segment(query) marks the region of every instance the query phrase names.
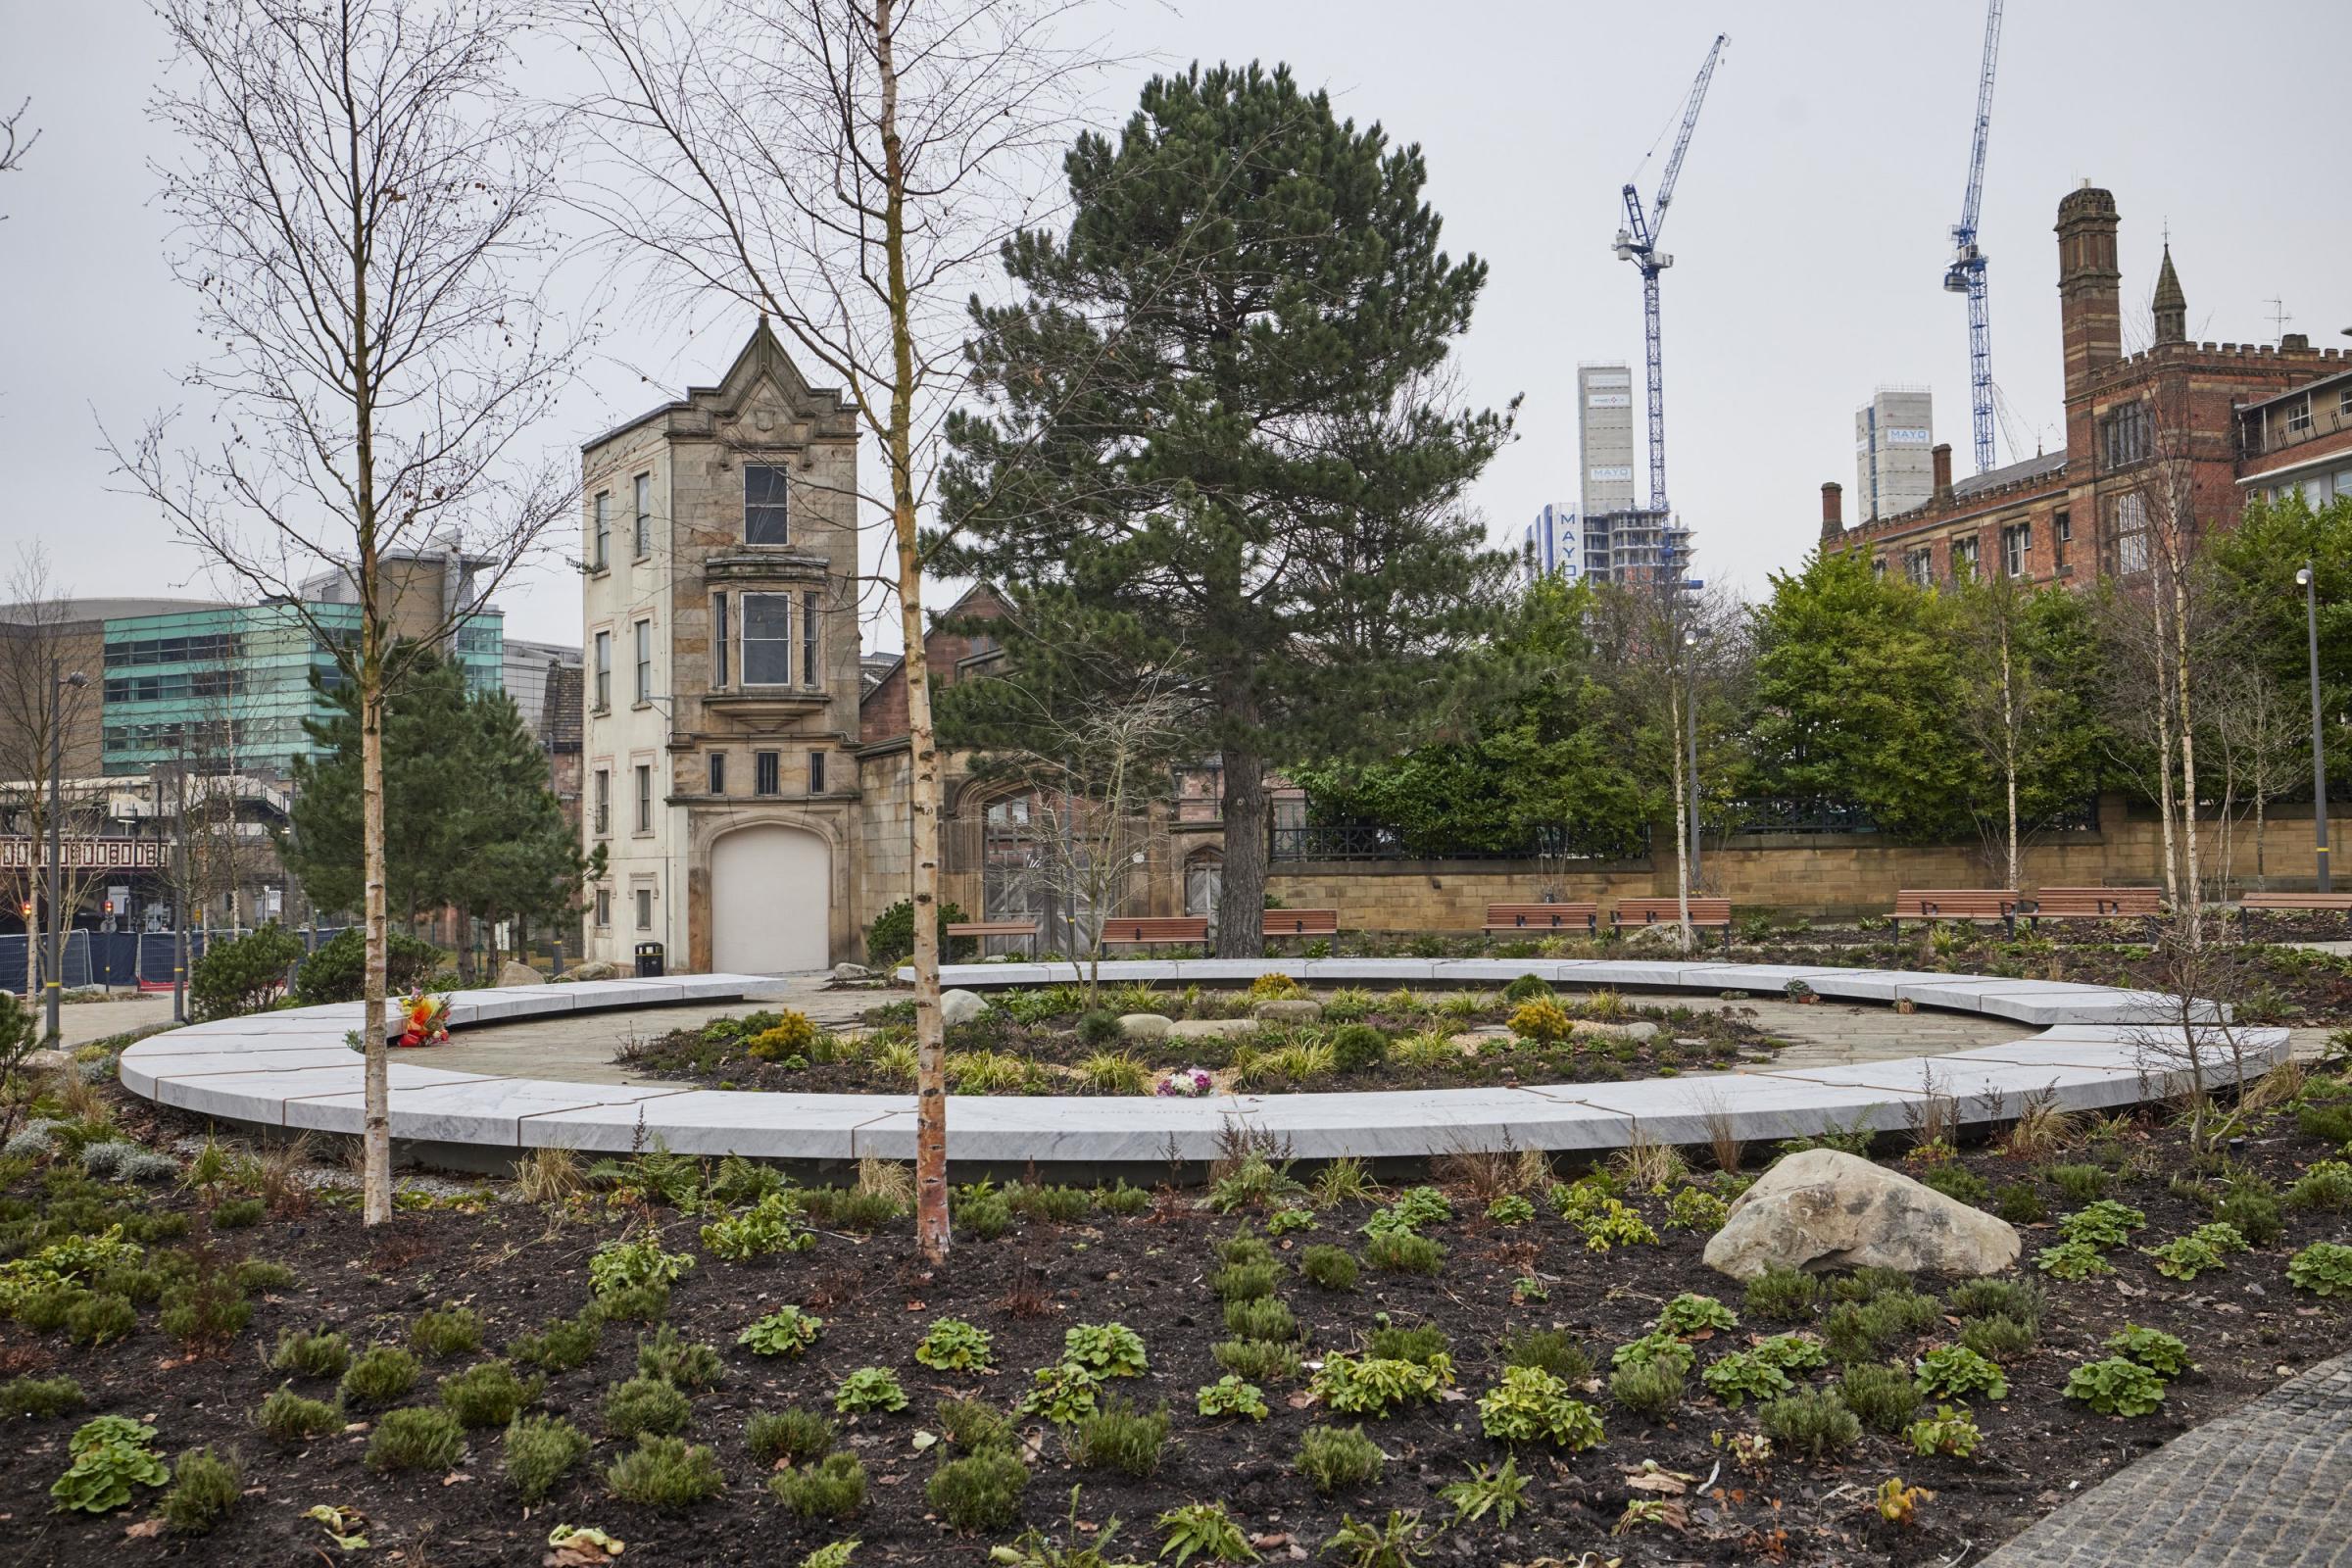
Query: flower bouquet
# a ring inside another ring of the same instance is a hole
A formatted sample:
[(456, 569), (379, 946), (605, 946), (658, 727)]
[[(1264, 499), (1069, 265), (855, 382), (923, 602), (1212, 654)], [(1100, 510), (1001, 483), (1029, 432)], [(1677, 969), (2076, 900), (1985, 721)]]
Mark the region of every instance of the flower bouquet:
[(404, 1030), (393, 1043), (402, 1047), (418, 1047), (448, 1042), (448, 1002), (446, 998), (430, 996), (418, 991), (411, 995), (402, 1004)]
[(1207, 1095), (1212, 1092), (1213, 1082), (1207, 1070), (1196, 1066), (1177, 1070), (1163, 1077), (1156, 1086), (1154, 1094), (1161, 1097), (1196, 1098)]

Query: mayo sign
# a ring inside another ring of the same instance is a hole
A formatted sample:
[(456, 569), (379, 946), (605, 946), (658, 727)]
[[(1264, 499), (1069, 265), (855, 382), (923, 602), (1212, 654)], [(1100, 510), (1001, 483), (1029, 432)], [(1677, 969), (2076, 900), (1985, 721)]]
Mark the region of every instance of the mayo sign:
[[(163, 866), (165, 846), (161, 841), (124, 837), (77, 837), (64, 839), (61, 844), (63, 869), (75, 871), (112, 869), (156, 868)], [(47, 869), (49, 862), (46, 839), (0, 837), (0, 870)]]

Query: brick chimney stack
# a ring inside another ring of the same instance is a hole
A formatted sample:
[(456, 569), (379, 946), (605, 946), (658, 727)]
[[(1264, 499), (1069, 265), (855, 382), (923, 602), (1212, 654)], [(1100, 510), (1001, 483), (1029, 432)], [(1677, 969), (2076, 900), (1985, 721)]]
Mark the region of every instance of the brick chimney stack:
[(1821, 535), (1826, 540), (1833, 540), (1840, 536), (1843, 530), (1841, 512), (1841, 485), (1834, 480), (1823, 484), (1821, 488)]
[(2055, 231), (2059, 237), (2065, 391), (2070, 401), (2082, 393), (2096, 373), (2121, 360), (2120, 271), (2117, 261), (2118, 214), (2112, 194), (2085, 181), (2060, 202)]
[(1949, 443), (1938, 443), (1932, 450), (1934, 495), (1937, 500), (1948, 498), (1952, 485), (1952, 449)]

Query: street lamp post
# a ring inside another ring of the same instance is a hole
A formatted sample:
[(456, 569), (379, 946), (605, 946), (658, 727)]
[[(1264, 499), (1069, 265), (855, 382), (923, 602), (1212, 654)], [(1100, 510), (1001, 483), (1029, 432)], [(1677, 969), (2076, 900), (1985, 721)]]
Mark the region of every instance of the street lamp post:
[(2311, 733), (2314, 782), (2314, 845), (2317, 890), (2322, 893), (2331, 892), (2328, 821), (2326, 766), (2323, 734), (2323, 710), (2320, 680), (2316, 610), (2316, 572), (2309, 564), (2296, 572), (2296, 581), (2306, 592), (2309, 677), (2312, 709)]
[(52, 1045), (62, 1037), (60, 1014), (63, 933), (62, 905), (62, 742), (65, 723), (64, 693), (69, 687), (77, 691), (88, 683), (82, 671), (61, 675), (59, 660), (53, 653), (48, 853), (46, 971), (44, 981), (46, 1035)]

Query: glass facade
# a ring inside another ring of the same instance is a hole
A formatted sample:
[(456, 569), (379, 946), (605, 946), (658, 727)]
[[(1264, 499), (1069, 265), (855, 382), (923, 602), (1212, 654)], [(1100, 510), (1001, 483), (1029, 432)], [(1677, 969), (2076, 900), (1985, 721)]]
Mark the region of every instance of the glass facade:
[[(182, 762), (211, 771), (286, 771), (295, 759), (318, 755), (302, 721), (326, 714), (325, 692), (342, 680), (331, 650), (300, 613), (283, 603), (110, 619), (104, 629), (103, 767), (108, 775), (142, 775), (156, 765)], [(493, 609), (467, 617), (457, 630), (454, 652), (471, 692), (501, 691), (504, 680), (503, 615)], [(357, 638), (361, 612), (356, 605), (311, 603), (311, 618), (336, 642)]]

